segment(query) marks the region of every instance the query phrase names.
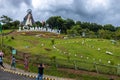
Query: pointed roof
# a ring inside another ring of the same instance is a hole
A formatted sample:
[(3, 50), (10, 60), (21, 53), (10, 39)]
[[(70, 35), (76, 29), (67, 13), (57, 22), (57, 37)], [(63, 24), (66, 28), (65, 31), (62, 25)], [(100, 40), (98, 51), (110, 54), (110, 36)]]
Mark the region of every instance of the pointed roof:
[(32, 14), (32, 10), (30, 9), (27, 10), (27, 14), (24, 18), (23, 21), (23, 25), (27, 25), (32, 26), (34, 24), (34, 20)]

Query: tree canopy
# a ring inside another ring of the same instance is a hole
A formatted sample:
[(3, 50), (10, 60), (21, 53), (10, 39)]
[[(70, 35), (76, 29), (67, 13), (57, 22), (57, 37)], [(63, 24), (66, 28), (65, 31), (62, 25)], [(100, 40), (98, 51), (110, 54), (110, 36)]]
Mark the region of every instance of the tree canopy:
[[(36, 21), (34, 25), (32, 26), (35, 26), (46, 27), (46, 26), (52, 29), (56, 29), (61, 30), (61, 34), (65, 34), (78, 36), (82, 36), (83, 34), (84, 33), (85, 33), (85, 37), (92, 37), (99, 38), (114, 39), (120, 39), (120, 27), (116, 27), (111, 24), (107, 24), (103, 25), (95, 23), (86, 22), (78, 21), (74, 21), (74, 20), (69, 18), (65, 19), (60, 16), (52, 16), (50, 17), (45, 21), (44, 22)], [(4, 24), (2, 25), (4, 29), (17, 29), (19, 27), (20, 21), (18, 20), (13, 21), (13, 19), (7, 16), (3, 15), (0, 18), (0, 22), (1, 22)]]

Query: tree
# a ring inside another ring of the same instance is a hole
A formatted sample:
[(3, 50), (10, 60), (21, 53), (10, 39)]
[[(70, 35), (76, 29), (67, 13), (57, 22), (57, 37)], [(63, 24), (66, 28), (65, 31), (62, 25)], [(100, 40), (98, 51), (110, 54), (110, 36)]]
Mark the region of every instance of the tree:
[(49, 25), (52, 29), (56, 28), (57, 25), (58, 27), (58, 18), (62, 18), (59, 16), (53, 16), (51, 17), (45, 22), (49, 24)]
[(50, 25), (48, 26), (53, 29), (60, 29), (63, 34), (64, 27), (64, 23), (65, 21), (60, 17), (62, 16), (54, 16), (50, 17), (49, 19), (47, 19), (46, 23)]
[(105, 26), (104, 24), (104, 30), (115, 31), (115, 27), (114, 26), (110, 24), (106, 24)]
[(67, 34), (67, 30), (73, 28), (71, 27), (75, 26), (75, 24), (74, 20), (67, 18), (69, 19), (67, 19), (63, 21), (63, 26), (62, 24), (61, 28), (62, 31), (60, 32)]
[(4, 29), (9, 29), (11, 25), (12, 20), (13, 21), (10, 17), (3, 15), (0, 17), (2, 19), (0, 20), (3, 24)]
[(76, 25), (81, 25), (81, 21), (76, 21)]
[(73, 25), (74, 26), (75, 24), (74, 20), (68, 18), (68, 19), (65, 20), (65, 27), (66, 25), (67, 29), (71, 29)]
[(104, 30), (102, 29), (98, 31), (99, 36), (100, 38), (109, 39), (113, 38), (113, 33), (111, 31), (107, 30)]
[(82, 22), (81, 25), (82, 28), (85, 29), (89, 29), (90, 23), (86, 22)]
[(101, 29), (102, 29), (102, 26), (95, 23), (91, 23), (88, 28), (91, 32), (92, 31), (96, 32)]
[(96, 37), (94, 32), (93, 31), (89, 31), (89, 35), (88, 36), (89, 38), (93, 38)]
[(80, 35), (82, 32), (82, 27), (81, 29), (80, 25), (76, 25), (72, 27), (72, 29), (67, 30), (67, 33), (71, 35)]
[(1, 18), (2, 19), (1, 22), (4, 23), (9, 23), (13, 20), (9, 17), (4, 15), (2, 15)]
[(119, 41), (120, 37), (120, 29), (119, 27), (115, 33), (116, 39), (118, 39)]
[(12, 25), (12, 29), (17, 29), (19, 27), (20, 21), (18, 20), (16, 20), (11, 23)]
[(37, 21), (35, 22), (36, 26), (37, 26), (41, 27), (42, 25), (43, 24), (39, 21)]

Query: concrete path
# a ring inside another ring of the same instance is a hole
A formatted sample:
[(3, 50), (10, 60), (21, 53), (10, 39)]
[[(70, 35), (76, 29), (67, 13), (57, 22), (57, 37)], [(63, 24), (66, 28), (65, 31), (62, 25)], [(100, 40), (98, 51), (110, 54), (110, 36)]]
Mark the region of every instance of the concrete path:
[[(23, 70), (16, 68), (16, 70), (10, 70), (10, 65), (6, 64), (3, 65), (7, 68), (6, 69), (0, 70), (0, 80), (31, 80), (35, 80), (35, 79), (37, 75), (36, 73), (26, 72)], [(62, 78), (61, 78), (53, 76), (44, 75), (44, 80), (72, 80), (74, 79)], [(4, 76), (11, 76), (10, 79), (6, 79), (8, 78)], [(3, 79), (1, 79), (1, 78), (2, 78)], [(12, 79), (12, 78), (13, 78), (14, 79)]]
[(13, 74), (9, 72), (4, 71), (0, 69), (0, 80), (35, 80), (35, 78), (32, 78), (20, 75), (16, 74)]

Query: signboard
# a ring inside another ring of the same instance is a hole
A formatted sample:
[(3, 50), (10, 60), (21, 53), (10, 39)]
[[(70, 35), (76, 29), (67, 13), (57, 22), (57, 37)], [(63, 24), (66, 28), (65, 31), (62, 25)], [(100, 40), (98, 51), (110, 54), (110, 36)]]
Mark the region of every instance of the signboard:
[(16, 55), (16, 50), (14, 48), (12, 51), (13, 56), (15, 53)]

